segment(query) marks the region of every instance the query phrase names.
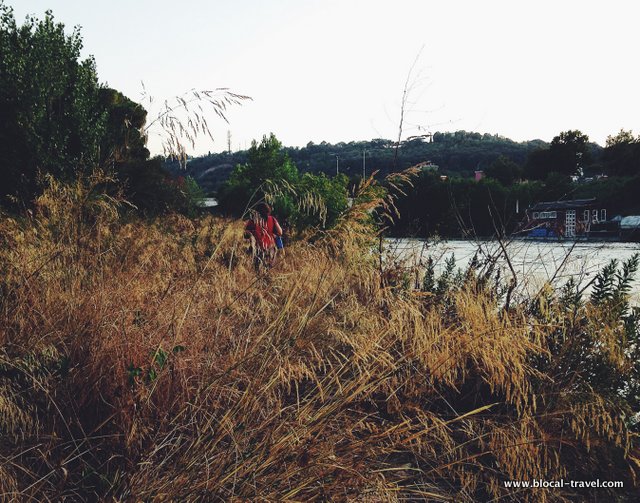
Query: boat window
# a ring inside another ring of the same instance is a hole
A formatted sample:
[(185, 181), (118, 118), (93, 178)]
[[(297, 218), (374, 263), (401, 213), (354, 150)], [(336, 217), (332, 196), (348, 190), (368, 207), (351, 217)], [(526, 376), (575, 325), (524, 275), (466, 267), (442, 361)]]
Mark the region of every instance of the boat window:
[(606, 221), (606, 209), (601, 209), (600, 216), (602, 221)]

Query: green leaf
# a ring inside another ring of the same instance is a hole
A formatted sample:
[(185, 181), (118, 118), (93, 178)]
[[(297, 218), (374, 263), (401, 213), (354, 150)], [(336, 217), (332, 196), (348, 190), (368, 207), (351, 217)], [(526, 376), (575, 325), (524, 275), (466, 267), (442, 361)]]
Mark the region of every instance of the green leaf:
[(135, 367), (133, 363), (130, 363), (128, 368), (127, 369), (128, 379), (130, 384), (132, 385), (135, 383), (135, 379), (140, 376), (141, 376), (143, 370), (139, 367)]
[(158, 348), (155, 352), (153, 356), (153, 360), (161, 370), (165, 365), (168, 359), (168, 355), (162, 348)]

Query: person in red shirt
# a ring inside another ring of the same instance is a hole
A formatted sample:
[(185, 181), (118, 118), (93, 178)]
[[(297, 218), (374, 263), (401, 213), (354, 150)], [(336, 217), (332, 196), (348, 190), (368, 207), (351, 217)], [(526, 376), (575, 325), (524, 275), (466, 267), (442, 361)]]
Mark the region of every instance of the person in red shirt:
[(271, 215), (271, 208), (265, 203), (259, 203), (254, 210), (251, 210), (251, 218), (245, 222), (245, 237), (251, 240), (251, 247), (255, 262), (256, 270), (262, 265), (271, 266), (276, 254), (276, 245), (275, 236), (282, 236), (283, 231), (276, 218)]

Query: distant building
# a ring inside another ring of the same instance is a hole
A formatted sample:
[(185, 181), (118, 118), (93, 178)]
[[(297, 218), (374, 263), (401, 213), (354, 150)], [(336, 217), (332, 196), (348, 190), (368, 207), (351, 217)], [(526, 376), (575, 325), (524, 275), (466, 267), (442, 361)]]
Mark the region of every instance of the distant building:
[(595, 180), (607, 179), (608, 177), (607, 175), (603, 174), (598, 174), (598, 175), (586, 177), (583, 175), (573, 175), (570, 177), (572, 181), (572, 182), (581, 184), (586, 183), (592, 182)]
[(203, 211), (211, 213), (215, 213), (218, 209), (218, 202), (215, 198), (207, 197), (208, 198), (204, 198), (200, 201), (199, 201), (198, 205)]
[(589, 237), (590, 231), (607, 221), (607, 210), (599, 206), (595, 198), (583, 199), (540, 202), (527, 209), (524, 225), (524, 233), (530, 237), (551, 237), (562, 238)]
[(439, 170), (439, 166), (430, 161), (426, 161), (419, 163), (413, 167), (420, 169), (421, 171), (435, 172)]
[(475, 173), (475, 181), (478, 182), (483, 179), (485, 175), (483, 170), (476, 170)]

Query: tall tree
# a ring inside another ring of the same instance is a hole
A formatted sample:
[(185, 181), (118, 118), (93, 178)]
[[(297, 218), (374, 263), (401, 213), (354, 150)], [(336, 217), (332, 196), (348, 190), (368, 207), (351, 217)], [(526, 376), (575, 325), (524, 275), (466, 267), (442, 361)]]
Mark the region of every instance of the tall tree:
[(104, 132), (107, 114), (99, 101), (99, 88), (95, 63), (92, 57), (80, 61), (82, 42), (78, 27), (69, 35), (65, 34), (64, 25), (56, 22), (49, 10), (42, 21), (29, 16), (21, 27), (17, 25), (10, 7), (0, 2), (0, 115), (3, 119), (0, 123), (0, 198), (6, 203), (8, 199), (27, 201), (36, 193), (39, 172), (50, 173), (59, 178), (68, 177), (93, 165), (98, 159), (100, 140)]
[(247, 163), (236, 165), (230, 177), (219, 190), (217, 195), (221, 205), (226, 211), (236, 214), (240, 214), (246, 209), (247, 205), (254, 203), (264, 197), (267, 190), (266, 183), (293, 185), (298, 182), (299, 175), (298, 170), (289, 157), (282, 149), (281, 143), (272, 132), (269, 136), (264, 135), (260, 144), (254, 139), (247, 155)]
[(553, 138), (550, 147), (551, 162), (553, 167), (552, 171), (555, 171), (569, 176), (582, 173), (583, 166), (590, 161), (588, 145), (589, 137), (578, 130), (568, 130)]
[(322, 173), (318, 175), (307, 173), (301, 176), (297, 168), (283, 148), (279, 141), (272, 132), (269, 136), (264, 135), (260, 143), (254, 140), (247, 156), (247, 162), (236, 166), (228, 180), (223, 184), (217, 194), (221, 207), (229, 213), (240, 215), (249, 207), (262, 199), (266, 199), (273, 203), (274, 211), (279, 217), (289, 219), (291, 223), (300, 228), (310, 226), (328, 227), (335, 223), (340, 213), (346, 209), (348, 200), (347, 188), (349, 179), (343, 174), (330, 178)]
[(146, 146), (146, 138), (144, 131), (147, 115), (147, 111), (139, 104), (134, 102), (115, 89), (105, 88), (99, 89), (99, 96), (100, 106), (106, 111), (106, 127), (100, 143), (100, 164), (110, 161), (120, 163), (130, 161), (140, 161), (148, 158), (150, 154)]
[(583, 167), (590, 162), (589, 137), (578, 130), (570, 130), (561, 133), (553, 139), (549, 147), (537, 149), (529, 154), (525, 167), (525, 175), (531, 179), (544, 180), (552, 173), (558, 173), (567, 177), (582, 174)]
[(603, 159), (606, 171), (611, 175), (618, 176), (635, 176), (640, 175), (640, 136), (634, 137), (632, 131), (627, 131), (621, 130), (617, 135), (608, 137), (606, 143), (606, 147), (604, 151)]
[(618, 133), (614, 136), (609, 135), (606, 140), (606, 147), (611, 147), (616, 145), (633, 143), (640, 142), (640, 135), (637, 139), (633, 136), (633, 132), (631, 130), (627, 131), (623, 129)]

